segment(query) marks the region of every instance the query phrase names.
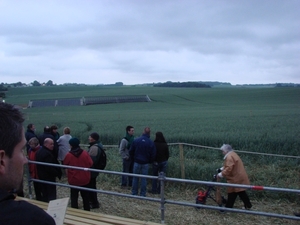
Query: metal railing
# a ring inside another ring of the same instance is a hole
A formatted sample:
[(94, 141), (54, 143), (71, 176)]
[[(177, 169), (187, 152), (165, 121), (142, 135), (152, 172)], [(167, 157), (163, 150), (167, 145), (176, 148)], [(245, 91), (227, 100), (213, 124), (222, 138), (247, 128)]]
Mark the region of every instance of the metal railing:
[(29, 163), (50, 166), (58, 167), (68, 169), (73, 169), (93, 172), (97, 172), (105, 174), (118, 175), (125, 175), (135, 177), (151, 179), (158, 179), (161, 185), (160, 198), (153, 198), (134, 195), (127, 194), (116, 192), (80, 187), (62, 183), (52, 182), (36, 179), (32, 179), (29, 174), (27, 174), (28, 180), (28, 185), (29, 195), (32, 199), (32, 193), (31, 182), (37, 182), (51, 184), (58, 186), (69, 188), (73, 188), (85, 190), (104, 194), (136, 199), (150, 201), (160, 203), (161, 219), (161, 224), (165, 224), (165, 204), (171, 204), (191, 207), (202, 208), (227, 212), (242, 213), (263, 216), (294, 220), (299, 220), (300, 222), (300, 217), (282, 214), (264, 212), (260, 211), (244, 210), (240, 209), (228, 208), (217, 206), (208, 205), (202, 204), (195, 204), (188, 202), (169, 200), (165, 199), (165, 182), (176, 182), (190, 184), (198, 184), (216, 186), (233, 187), (237, 187), (261, 191), (268, 191), (287, 192), (291, 193), (300, 194), (300, 189), (295, 189), (281, 188), (260, 186), (246, 185), (231, 184), (218, 182), (193, 180), (172, 178), (167, 177), (164, 173), (160, 173), (158, 177), (154, 176), (144, 175), (129, 173), (118, 172), (114, 171), (100, 170), (88, 168), (69, 166), (32, 161), (27, 162)]

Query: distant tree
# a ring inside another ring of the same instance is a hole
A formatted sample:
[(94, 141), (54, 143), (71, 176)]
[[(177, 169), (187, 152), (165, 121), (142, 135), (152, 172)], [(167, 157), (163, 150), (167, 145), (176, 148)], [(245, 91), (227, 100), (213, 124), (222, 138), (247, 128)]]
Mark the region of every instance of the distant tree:
[(54, 82), (50, 80), (44, 85), (49, 86), (54, 86), (53, 83)]
[(116, 81), (115, 86), (123, 86), (123, 82), (117, 82)]
[(203, 83), (195, 82), (181, 82), (183, 83), (177, 82), (167, 82), (165, 83), (155, 84), (154, 87), (180, 87), (197, 88), (210, 88), (212, 87), (208, 85)]
[(7, 91), (8, 90), (6, 86), (5, 88), (5, 86), (1, 84), (0, 87), (0, 91)]
[(38, 81), (34, 80), (36, 81), (32, 82), (32, 86), (41, 86), (41, 85)]
[(26, 85), (21, 82), (18, 82), (16, 83), (11, 84), (15, 87), (23, 87), (21, 86)]

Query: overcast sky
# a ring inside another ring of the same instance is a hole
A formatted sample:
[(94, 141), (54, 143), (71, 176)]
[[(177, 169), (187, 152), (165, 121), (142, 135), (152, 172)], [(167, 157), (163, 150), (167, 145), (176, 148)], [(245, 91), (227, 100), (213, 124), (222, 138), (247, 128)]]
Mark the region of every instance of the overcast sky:
[(127, 84), (134, 84), (173, 81), (217, 81), (237, 84), (300, 83), (300, 0), (148, 0), (0, 0), (0, 83), (13, 83), (17, 82), (30, 83), (36, 80), (41, 83), (50, 80), (57, 84), (70, 83), (101, 84), (112, 84), (116, 82)]

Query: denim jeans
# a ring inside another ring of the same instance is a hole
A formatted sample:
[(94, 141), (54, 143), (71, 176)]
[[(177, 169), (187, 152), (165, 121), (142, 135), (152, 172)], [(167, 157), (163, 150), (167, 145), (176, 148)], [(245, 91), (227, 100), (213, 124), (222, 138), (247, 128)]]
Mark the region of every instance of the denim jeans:
[[(159, 173), (162, 172), (166, 173), (168, 161), (164, 161), (159, 163), (154, 163), (152, 164), (153, 176), (158, 176)], [(157, 179), (153, 179), (152, 182), (152, 193), (158, 193), (159, 195), (160, 191), (160, 183)]]
[[(133, 173), (133, 161), (131, 159), (125, 160), (127, 159), (123, 159), (123, 172), (126, 173)], [(132, 178), (131, 176), (123, 175), (122, 174), (121, 181), (121, 186), (132, 186)]]
[[(135, 174), (148, 175), (148, 171), (149, 165), (147, 164), (139, 164), (135, 162), (134, 161), (133, 172)], [(139, 177), (133, 177), (132, 190), (132, 195), (138, 195)], [(147, 182), (146, 178), (141, 178), (141, 185), (140, 196), (146, 196), (146, 190)]]

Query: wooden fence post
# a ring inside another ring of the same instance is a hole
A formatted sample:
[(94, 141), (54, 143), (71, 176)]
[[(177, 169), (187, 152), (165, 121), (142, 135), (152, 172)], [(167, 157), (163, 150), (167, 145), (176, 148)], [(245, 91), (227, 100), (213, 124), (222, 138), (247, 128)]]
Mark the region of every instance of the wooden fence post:
[(180, 159), (181, 173), (181, 178), (184, 179), (185, 179), (185, 165), (184, 160), (185, 162), (184, 157), (183, 144), (179, 144), (180, 155)]

